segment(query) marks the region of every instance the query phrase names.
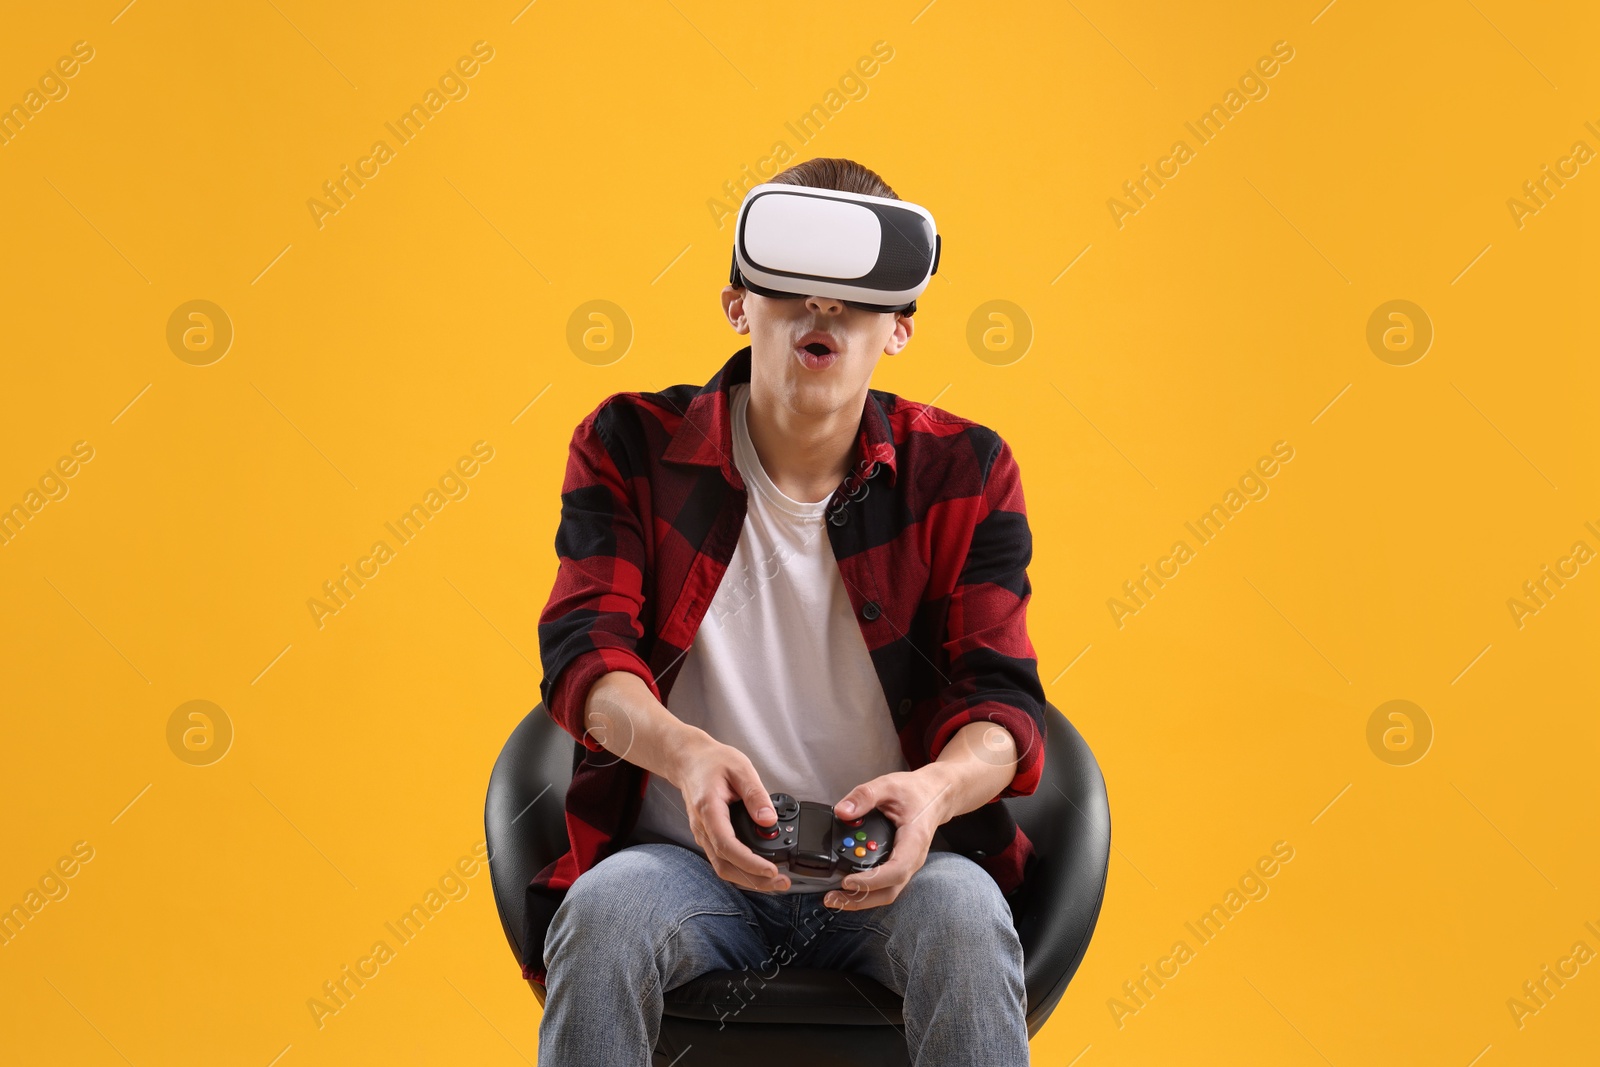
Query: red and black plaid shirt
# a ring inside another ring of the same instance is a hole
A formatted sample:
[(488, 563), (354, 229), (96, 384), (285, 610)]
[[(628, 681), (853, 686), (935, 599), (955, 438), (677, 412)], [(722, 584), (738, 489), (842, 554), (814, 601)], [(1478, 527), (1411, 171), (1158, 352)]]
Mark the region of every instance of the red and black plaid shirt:
[[(640, 810), (648, 773), (608, 752), (584, 731), (584, 701), (592, 683), (611, 670), (636, 673), (663, 704), (734, 552), (746, 516), (746, 487), (733, 461), (729, 387), (751, 379), (751, 349), (734, 354), (706, 385), (612, 394), (582, 421), (572, 435), (555, 544), (560, 567), (538, 629), (544, 675), (540, 688), (545, 708), (576, 740), (575, 769), (565, 800), (569, 850), (538, 873), (528, 885), (524, 977), (543, 982), (542, 937), (568, 886), (628, 840)], [(1018, 467), (1007, 443), (995, 431), (937, 408), (869, 388), (851, 471), (830, 499), (826, 530), (910, 769), (932, 762), (961, 726), (991, 720), (1013, 733), (1020, 756), (1014, 779), (997, 797), (1029, 795), (1039, 782), (1043, 762), (1044, 696), (1025, 622), (1032, 546)], [(991, 802), (944, 824), (945, 842), (982, 864), (1007, 894), (1020, 884), (1033, 847), (1002, 804)]]

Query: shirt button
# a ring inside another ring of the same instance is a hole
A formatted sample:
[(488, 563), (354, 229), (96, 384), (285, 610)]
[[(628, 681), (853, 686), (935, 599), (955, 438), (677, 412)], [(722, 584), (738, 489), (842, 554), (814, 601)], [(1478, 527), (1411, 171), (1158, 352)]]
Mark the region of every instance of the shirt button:
[(869, 621), (875, 620), (880, 614), (880, 608), (876, 601), (867, 601), (862, 608), (862, 616)]
[(848, 517), (844, 508), (840, 507), (829, 513), (828, 517), (828, 521), (835, 526), (841, 526), (846, 522)]

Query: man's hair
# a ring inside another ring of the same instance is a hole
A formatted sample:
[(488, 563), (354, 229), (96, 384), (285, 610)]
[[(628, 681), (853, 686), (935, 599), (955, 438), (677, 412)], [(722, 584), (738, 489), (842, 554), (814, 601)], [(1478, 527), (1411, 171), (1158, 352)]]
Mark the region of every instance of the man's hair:
[(834, 157), (822, 157), (808, 160), (787, 169), (767, 180), (773, 182), (895, 199), (899, 199), (898, 194), (875, 172), (852, 160)]

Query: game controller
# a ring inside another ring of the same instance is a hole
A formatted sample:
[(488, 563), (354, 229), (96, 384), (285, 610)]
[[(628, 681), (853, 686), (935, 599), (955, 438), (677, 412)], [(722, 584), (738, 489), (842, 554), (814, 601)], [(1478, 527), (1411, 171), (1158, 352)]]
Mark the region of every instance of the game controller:
[(796, 882), (831, 879), (835, 873), (865, 872), (879, 866), (891, 855), (895, 831), (893, 823), (876, 808), (851, 821), (837, 817), (831, 805), (799, 801), (786, 793), (771, 793), (770, 797), (778, 818), (774, 824), (763, 826), (754, 822), (741, 800), (730, 803), (730, 816), (736, 837), (757, 855), (772, 862)]

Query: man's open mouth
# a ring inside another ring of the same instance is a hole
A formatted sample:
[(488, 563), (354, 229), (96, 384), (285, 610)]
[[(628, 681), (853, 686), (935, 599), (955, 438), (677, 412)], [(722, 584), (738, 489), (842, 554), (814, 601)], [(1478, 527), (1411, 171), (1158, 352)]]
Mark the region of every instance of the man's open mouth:
[(839, 347), (832, 335), (822, 331), (811, 331), (801, 337), (796, 344), (797, 350), (803, 351), (815, 357), (824, 357), (838, 355)]

